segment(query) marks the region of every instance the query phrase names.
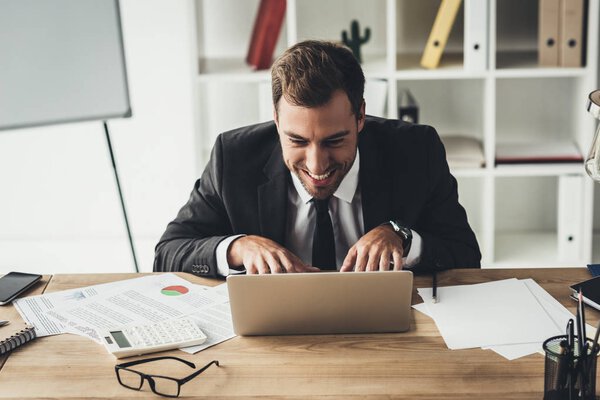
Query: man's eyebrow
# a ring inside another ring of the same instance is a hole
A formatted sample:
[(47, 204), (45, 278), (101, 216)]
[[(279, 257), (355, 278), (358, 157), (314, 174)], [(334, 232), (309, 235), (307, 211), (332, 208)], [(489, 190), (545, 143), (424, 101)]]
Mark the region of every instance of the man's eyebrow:
[(284, 129), (284, 134), (289, 137), (294, 139), (305, 140), (307, 139), (305, 138), (300, 135), (290, 131), (285, 131)]
[(324, 139), (325, 140), (335, 140), (341, 138), (350, 134), (350, 131), (348, 130), (344, 130), (346, 131), (341, 131), (334, 134)]
[[(350, 134), (350, 130), (344, 130), (346, 131), (341, 131), (333, 134), (323, 139), (323, 141), (331, 140), (335, 140), (341, 138)], [(294, 139), (303, 140), (307, 140), (306, 138), (300, 135), (290, 131), (284, 131), (283, 133), (287, 136)]]

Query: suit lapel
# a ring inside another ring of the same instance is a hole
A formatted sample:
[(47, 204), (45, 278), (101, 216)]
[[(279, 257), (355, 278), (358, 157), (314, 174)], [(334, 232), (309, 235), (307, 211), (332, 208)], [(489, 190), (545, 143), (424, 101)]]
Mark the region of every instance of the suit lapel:
[(362, 200), (363, 218), (365, 233), (369, 232), (373, 228), (389, 220), (392, 216), (391, 191), (391, 180), (389, 174), (384, 165), (384, 160), (373, 140), (368, 140), (366, 132), (362, 132), (359, 142), (360, 156), (360, 170), (359, 174)]
[(285, 233), (287, 201), (287, 192), (289, 172), (283, 161), (281, 147), (278, 141), (263, 171), (267, 179), (266, 182), (258, 187), (258, 207), (260, 230), (262, 236), (272, 239), (280, 244), (284, 244)]

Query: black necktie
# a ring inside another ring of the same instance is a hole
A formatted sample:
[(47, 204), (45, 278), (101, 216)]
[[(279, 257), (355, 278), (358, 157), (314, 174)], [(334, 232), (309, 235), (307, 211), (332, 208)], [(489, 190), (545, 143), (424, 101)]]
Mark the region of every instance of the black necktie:
[(328, 208), (329, 198), (322, 200), (313, 199), (317, 216), (315, 229), (313, 237), (312, 260), (312, 265), (320, 268), (323, 270), (337, 270), (335, 251), (335, 245), (333, 229), (331, 219), (329, 215)]

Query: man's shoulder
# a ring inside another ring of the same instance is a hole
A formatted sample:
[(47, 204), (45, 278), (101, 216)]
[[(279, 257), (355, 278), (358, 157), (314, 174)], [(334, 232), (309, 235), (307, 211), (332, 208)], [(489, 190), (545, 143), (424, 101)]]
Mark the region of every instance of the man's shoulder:
[(431, 143), (431, 140), (437, 137), (437, 133), (433, 127), (427, 125), (415, 124), (399, 120), (381, 118), (379, 117), (367, 116), (364, 129), (361, 134), (364, 141), (378, 143), (381, 145), (404, 144), (412, 143), (413, 144), (419, 144)]
[[(216, 145), (219, 149), (222, 163), (222, 168), (233, 171), (237, 174), (243, 173), (254, 174), (259, 170), (261, 171), (276, 152), (279, 146), (279, 138), (274, 121), (270, 121), (239, 128), (219, 134)], [(245, 171), (241, 172), (240, 168)]]

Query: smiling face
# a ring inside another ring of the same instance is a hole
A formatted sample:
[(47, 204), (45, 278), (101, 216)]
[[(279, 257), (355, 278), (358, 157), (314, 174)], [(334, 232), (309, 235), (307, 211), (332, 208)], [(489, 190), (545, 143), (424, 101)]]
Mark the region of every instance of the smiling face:
[(309, 194), (316, 199), (324, 199), (330, 196), (336, 191), (344, 177), (351, 167), (356, 156), (358, 136), (364, 125), (364, 112), (365, 106), (363, 102), (358, 118), (354, 114), (348, 97), (344, 91), (336, 90), (326, 104), (318, 107), (306, 107), (290, 104), (283, 95), (279, 101), (275, 118), (282, 148), (283, 158), (288, 169), (298, 177)]

